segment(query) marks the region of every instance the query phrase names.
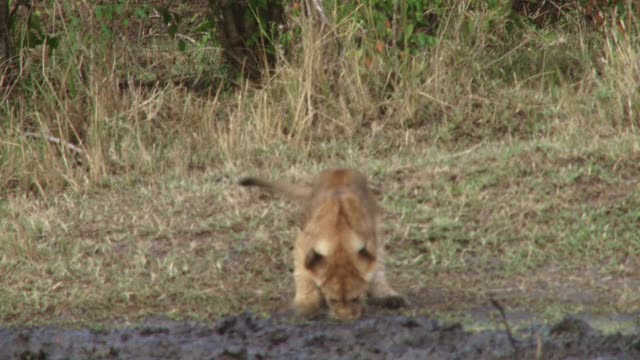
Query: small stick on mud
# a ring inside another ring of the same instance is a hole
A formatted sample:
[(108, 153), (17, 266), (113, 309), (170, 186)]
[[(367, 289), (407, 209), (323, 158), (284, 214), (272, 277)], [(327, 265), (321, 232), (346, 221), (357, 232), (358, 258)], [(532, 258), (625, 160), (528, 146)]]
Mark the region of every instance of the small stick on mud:
[(496, 299), (490, 298), (490, 301), (492, 305), (493, 306), (497, 309), (500, 314), (509, 340), (514, 350), (514, 359), (517, 354), (518, 354), (519, 350), (517, 343), (515, 339), (512, 334), (509, 324), (506, 317), (504, 309)]

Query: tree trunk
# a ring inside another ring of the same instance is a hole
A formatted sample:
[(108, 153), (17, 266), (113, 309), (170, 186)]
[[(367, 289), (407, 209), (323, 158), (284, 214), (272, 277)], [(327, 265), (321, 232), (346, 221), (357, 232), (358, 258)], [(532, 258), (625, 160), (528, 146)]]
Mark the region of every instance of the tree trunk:
[(12, 49), (10, 33), (9, 34), (10, 28), (10, 17), (8, 0), (0, 0), (0, 63), (3, 64), (12, 57)]
[(252, 16), (258, 16), (263, 25), (280, 24), (284, 22), (284, 11), (280, 0), (268, 0), (268, 5), (266, 10), (258, 14), (254, 14), (251, 9), (248, 0), (243, 1), (237, 0), (209, 0), (211, 11), (218, 24), (219, 38), (224, 51), (225, 60), (236, 72), (240, 72), (255, 81), (259, 81), (262, 77), (265, 70), (271, 69), (275, 62), (275, 56), (272, 48), (273, 44), (269, 44), (269, 39), (263, 38), (257, 21), (252, 21)]

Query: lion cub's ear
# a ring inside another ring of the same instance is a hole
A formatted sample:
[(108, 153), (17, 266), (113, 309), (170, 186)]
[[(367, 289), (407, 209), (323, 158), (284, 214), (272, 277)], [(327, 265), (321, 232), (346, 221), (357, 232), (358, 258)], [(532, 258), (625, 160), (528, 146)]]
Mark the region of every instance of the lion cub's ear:
[(370, 251), (365, 247), (364, 247), (358, 251), (358, 256), (362, 259), (372, 263), (376, 261), (376, 256)]
[(312, 248), (307, 254), (305, 258), (304, 265), (306, 269), (312, 272), (316, 272), (322, 268), (326, 263), (325, 257), (317, 252)]

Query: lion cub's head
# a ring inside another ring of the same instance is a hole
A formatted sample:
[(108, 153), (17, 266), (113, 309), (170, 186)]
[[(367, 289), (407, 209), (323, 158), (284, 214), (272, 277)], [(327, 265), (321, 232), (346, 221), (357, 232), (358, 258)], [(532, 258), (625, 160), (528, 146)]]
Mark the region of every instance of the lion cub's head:
[(370, 248), (354, 234), (345, 235), (317, 241), (315, 245), (306, 255), (304, 265), (322, 294), (329, 309), (329, 315), (333, 318), (343, 320), (357, 319), (361, 316), (372, 276), (375, 269), (376, 261), (375, 248)]

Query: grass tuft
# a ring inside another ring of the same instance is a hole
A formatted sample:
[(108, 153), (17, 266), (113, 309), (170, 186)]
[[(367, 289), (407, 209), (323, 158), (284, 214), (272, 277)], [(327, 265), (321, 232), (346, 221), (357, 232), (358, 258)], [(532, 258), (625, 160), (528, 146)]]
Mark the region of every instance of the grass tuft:
[[(638, 28), (623, 34), (613, 29), (594, 30), (576, 18), (565, 18), (554, 26), (536, 27), (518, 21), (503, 9), (477, 9), (464, 2), (450, 8), (437, 31), (437, 44), (412, 57), (387, 46), (381, 51), (365, 46), (375, 40), (350, 17), (322, 35), (303, 19), (296, 20), (302, 34), (279, 57), (275, 70), (262, 85), (221, 83), (220, 50), (202, 33), (193, 32), (185, 25), (177, 31), (195, 41), (186, 51), (178, 51), (159, 19), (135, 20), (108, 38), (90, 3), (62, 1), (39, 4), (45, 27), (58, 35), (59, 48), (21, 48), (15, 85), (4, 90), (0, 107), (0, 322), (5, 324), (92, 323), (136, 320), (151, 316), (211, 318), (247, 310), (265, 314), (285, 308), (292, 294), (290, 253), (299, 209), (283, 200), (237, 187), (235, 179), (242, 175), (260, 175), (296, 181), (305, 180), (323, 168), (346, 165), (364, 170), (384, 191), (383, 236), (388, 240), (390, 277), (415, 305), (406, 312), (452, 314), (486, 305), (489, 296), (512, 308), (524, 308), (541, 314), (574, 311), (637, 312), (640, 304), (637, 293), (640, 264), (639, 136), (640, 72)], [(178, 8), (196, 23), (206, 2)], [(134, 5), (125, 1), (124, 15)]]

